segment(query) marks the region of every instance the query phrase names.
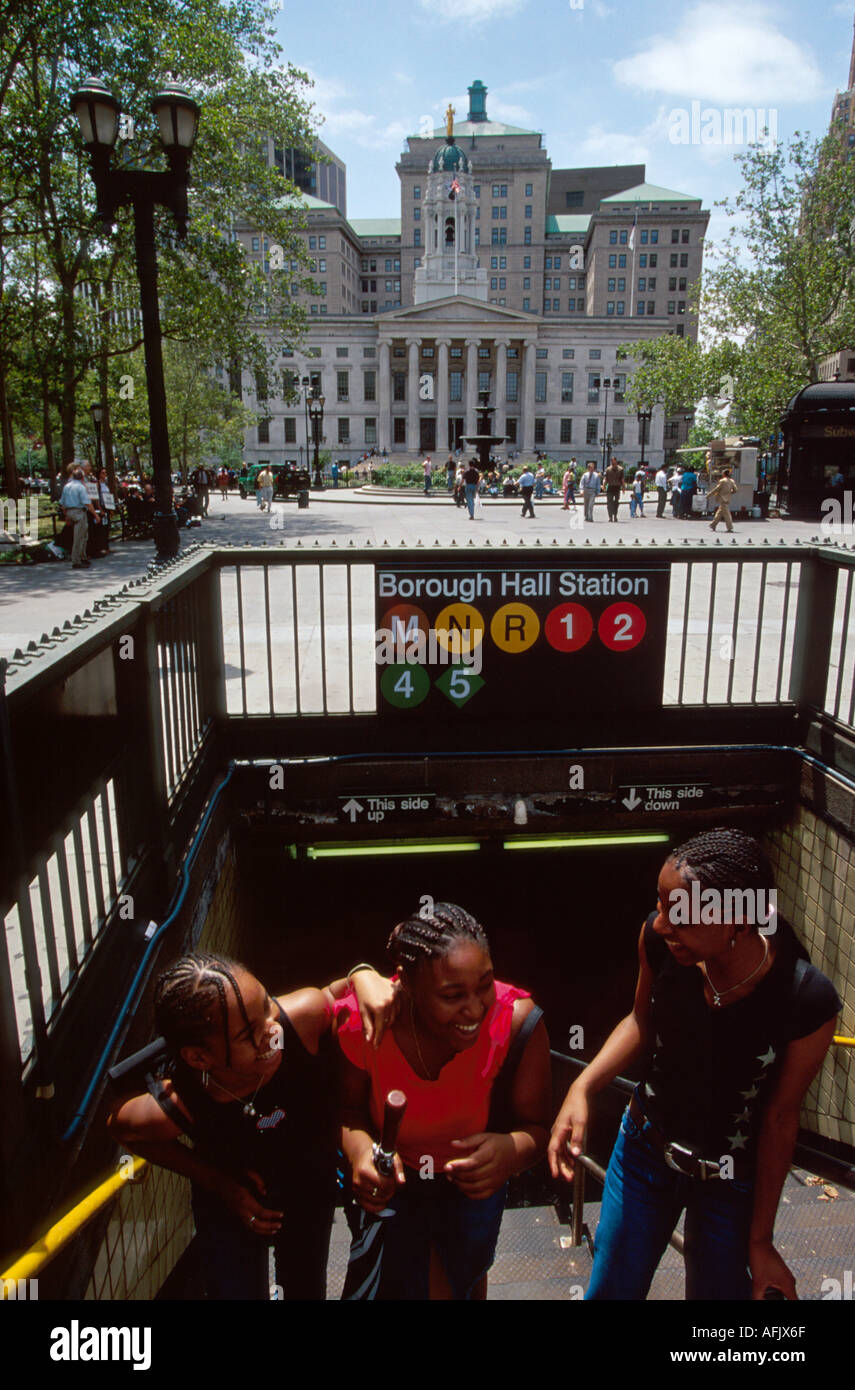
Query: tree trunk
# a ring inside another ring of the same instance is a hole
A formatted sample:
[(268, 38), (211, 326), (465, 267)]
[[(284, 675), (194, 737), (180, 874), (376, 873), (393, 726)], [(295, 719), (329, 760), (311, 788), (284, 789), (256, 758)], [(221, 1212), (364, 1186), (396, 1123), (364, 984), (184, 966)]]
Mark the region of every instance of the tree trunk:
[(0, 353), (0, 432), (2, 436), (2, 448), (4, 473), (7, 496), (18, 499), (21, 493), (17, 470), (13, 431), (8, 404), (5, 361)]
[(46, 373), (42, 377), (42, 432), (48, 468), (50, 485), (50, 494), (54, 502), (58, 500), (61, 490), (61, 485), (57, 476), (57, 468), (53, 440), (53, 434), (50, 410), (50, 402)]
[(62, 310), (62, 371), (60, 416), (61, 432), (61, 464), (63, 473), (75, 457), (75, 413), (76, 407), (75, 394), (76, 386), (75, 363), (75, 336), (74, 301), (72, 284), (63, 282), (61, 302)]
[(108, 367), (106, 344), (99, 357), (99, 393), (102, 412), (101, 434), (103, 465), (107, 472), (109, 488), (115, 498), (117, 490), (115, 471), (115, 460), (109, 398)]

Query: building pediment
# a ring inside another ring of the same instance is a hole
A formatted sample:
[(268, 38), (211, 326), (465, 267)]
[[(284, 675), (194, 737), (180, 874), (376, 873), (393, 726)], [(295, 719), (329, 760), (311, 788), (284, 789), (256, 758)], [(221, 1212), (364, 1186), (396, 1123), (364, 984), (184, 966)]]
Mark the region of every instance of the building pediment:
[(456, 295), (430, 301), (419, 305), (387, 311), (376, 319), (379, 331), (386, 337), (389, 324), (394, 324), (397, 334), (405, 327), (422, 328), (427, 325), (480, 325), (487, 324), (530, 327), (539, 323), (538, 315), (494, 305), (463, 295)]

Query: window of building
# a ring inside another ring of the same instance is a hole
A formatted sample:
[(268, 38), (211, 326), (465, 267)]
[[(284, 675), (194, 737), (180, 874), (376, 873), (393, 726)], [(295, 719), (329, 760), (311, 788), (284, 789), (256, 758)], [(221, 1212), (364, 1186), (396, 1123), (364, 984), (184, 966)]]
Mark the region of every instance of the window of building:
[(647, 269), (647, 255), (643, 252), (639, 257), (639, 269)]
[(400, 272), (401, 266), (400, 259), (395, 257), (394, 262), (394, 272)]
[(610, 269), (615, 269), (617, 265), (617, 258), (616, 254), (610, 254), (608, 260), (608, 264)]
[(413, 212), (413, 218), (416, 222), (420, 221), (421, 213), (420, 208), (415, 208)]
[(653, 269), (657, 268), (658, 262), (658, 253), (652, 253), (649, 257), (649, 266)]
[(621, 300), (617, 302), (617, 316), (623, 316), (625, 312), (625, 301)]
[(680, 240), (680, 233), (678, 228), (672, 228), (671, 233), (671, 240), (672, 244), (678, 244)]
[(316, 304), (312, 304), (311, 307), (311, 313), (313, 314), (317, 314), (318, 310), (318, 306)]
[(650, 233), (650, 243), (654, 245), (658, 243), (658, 238), (659, 234), (658, 229), (653, 229)]
[(545, 256), (544, 265), (545, 270), (552, 270), (552, 256)]
[(547, 381), (548, 373), (545, 371), (539, 371), (535, 373), (535, 400), (539, 402), (545, 402), (547, 398)]
[(551, 300), (546, 298), (543, 302), (543, 307), (542, 312), (545, 314), (550, 312), (551, 304)]
[(508, 370), (506, 376), (506, 401), (515, 403), (518, 399), (518, 391), (519, 373), (515, 370)]
[(525, 256), (523, 263), (523, 268), (527, 270), (527, 269), (531, 269), (531, 256)]
[(480, 184), (475, 184), (477, 185), (473, 185), (473, 193), (475, 198), (480, 198), (481, 188)]
[(420, 199), (421, 195), (421, 190), (419, 185), (415, 185), (413, 189), (413, 196), (414, 200)]
[(639, 300), (637, 303), (637, 308), (636, 312), (638, 316), (644, 316), (645, 312), (645, 305), (644, 301)]
[(560, 423), (560, 443), (565, 444), (572, 443), (572, 418), (561, 418)]
[(638, 288), (640, 292), (644, 292), (646, 289), (646, 281), (645, 277), (639, 277)]
[(321, 258), (318, 263), (319, 271), (324, 273), (326, 270), (326, 258)]
[(566, 348), (562, 350), (562, 358), (565, 360), (571, 360), (575, 358), (575, 349), (570, 348)]
[(366, 417), (364, 423), (364, 442), (367, 444), (376, 444), (377, 440), (377, 424), (376, 417)]
[(387, 258), (385, 262), (385, 273), (390, 274), (392, 270), (392, 263), (391, 258)]
[(620, 254), (618, 257), (618, 268), (626, 268), (626, 254)]
[(363, 397), (366, 402), (376, 400), (376, 374), (373, 370), (363, 372), (364, 380), (364, 393)]
[(523, 288), (527, 290), (531, 287), (530, 281), (530, 277), (527, 276), (523, 278)]
[(493, 276), (490, 280), (490, 287), (492, 291), (498, 289), (498, 276)]
[(687, 285), (687, 277), (680, 277), (678, 286), (679, 290), (685, 292)]
[(655, 301), (647, 301), (647, 313), (649, 317), (655, 314)]
[(478, 385), (477, 389), (480, 391), (490, 391), (490, 371), (478, 371)]
[(406, 445), (407, 422), (406, 417), (393, 417), (393, 444)]
[(349, 400), (349, 376), (347, 372), (336, 372), (337, 382), (337, 399), (339, 402)]
[(414, 228), (413, 239), (414, 246), (420, 247), (422, 245), (421, 238), (421, 228)]
[(688, 265), (688, 253), (680, 253), (679, 264), (681, 268), (686, 268)]
[(618, 235), (617, 231), (618, 230), (614, 229), (609, 231), (609, 243), (613, 245), (617, 245)]
[(491, 269), (498, 269), (498, 256), (491, 256)]
[(398, 402), (403, 402), (407, 400), (406, 391), (406, 374), (399, 372), (392, 373), (392, 385), (393, 389), (392, 394), (393, 401)]
[(561, 398), (562, 402), (572, 402), (574, 390), (574, 372), (564, 371), (561, 375)]
[(535, 445), (543, 445), (545, 442), (545, 418), (541, 417), (535, 417), (534, 426), (534, 441)]
[(669, 291), (675, 291), (677, 288), (677, 277), (669, 277), (668, 286)]
[(626, 245), (627, 243), (628, 234), (626, 230), (621, 230), (619, 236), (619, 240), (621, 245)]
[(614, 391), (613, 399), (616, 404), (624, 402), (626, 376), (617, 375), (612, 378)]
[(681, 244), (688, 244), (690, 240), (690, 229), (683, 229), (681, 232)]
[(670, 256), (670, 268), (677, 268), (679, 260), (678, 254), (672, 253)]
[(523, 311), (530, 312), (530, 298), (524, 296), (523, 303)]
[(499, 269), (507, 269), (507, 257), (502, 255), (499, 259)]
[(461, 401), (463, 397), (462, 393), (463, 387), (463, 373), (460, 371), (451, 371), (449, 375), (449, 399), (452, 401)]
[(461, 359), (463, 352), (462, 348), (458, 346), (452, 346), (449, 351), (451, 359)]
[(589, 360), (595, 360), (599, 361), (602, 357), (602, 353), (600, 349), (589, 349), (588, 356)]
[(552, 290), (552, 281), (551, 277), (545, 277), (544, 286), (544, 290)]
[(291, 443), (296, 443), (296, 420), (292, 417), (285, 417), (284, 422), (284, 441), (286, 444)]
[(584, 204), (584, 190), (572, 190), (565, 192), (565, 205), (567, 208), (576, 207), (582, 207)]
[(619, 277), (617, 281), (617, 289), (619, 293), (625, 292), (625, 286), (626, 284), (625, 277)]
[(677, 309), (678, 314), (685, 314), (686, 305), (685, 301), (679, 301)]
[(323, 281), (319, 281), (319, 292), (321, 296), (325, 296), (327, 293), (327, 282)]
[(506, 289), (506, 276), (499, 276), (499, 289), (502, 290)]
[(371, 358), (376, 357), (376, 347), (363, 347), (363, 358)]
[(491, 214), (493, 220), (499, 220), (499, 211), (500, 211), (498, 206), (493, 206)]
[(509, 360), (516, 360), (519, 356), (519, 348), (510, 346), (506, 350), (506, 358)]
[(607, 301), (607, 316), (613, 316), (615, 312), (615, 305), (614, 301)]
[(346, 417), (339, 417), (337, 422), (338, 428), (338, 441), (339, 445), (348, 444), (350, 440), (350, 420)]
[(349, 347), (336, 346), (336, 358), (348, 358), (349, 354)]
[(518, 421), (517, 417), (508, 417), (505, 422), (506, 442), (516, 445), (518, 436)]
[(500, 219), (505, 220), (507, 219), (507, 205), (502, 205), (500, 209)]
[(260, 241), (258, 236), (252, 236), (252, 250), (257, 252), (260, 248)]
[(532, 241), (532, 230), (529, 226), (524, 229), (524, 245), (530, 245)]
[(685, 332), (685, 325), (681, 323), (676, 325), (676, 335), (682, 337), (684, 336)]
[(319, 235), (318, 240), (318, 250), (326, 250), (326, 235)]
[(676, 301), (668, 301), (667, 310), (668, 315), (674, 315), (676, 311)]
[(624, 441), (624, 419), (614, 419), (610, 424), (610, 430), (612, 437), (613, 443), (617, 445), (623, 445)]
[(586, 421), (586, 444), (593, 445), (597, 443), (598, 437), (598, 420), (589, 418)]
[(524, 215), (526, 219), (531, 219), (533, 214), (532, 209), (532, 205), (526, 203)]
[(640, 233), (640, 244), (644, 245), (648, 245), (648, 230), (642, 229)]
[(259, 419), (257, 430), (257, 440), (258, 444), (268, 444), (270, 441), (270, 418)]
[(421, 353), (422, 357), (432, 359), (435, 355), (435, 351), (433, 346), (423, 344), (421, 347)]
[(568, 289), (575, 290), (577, 286), (577, 276), (568, 276)]
[(525, 197), (533, 197), (533, 184), (529, 183), (525, 185)]
[(368, 301), (362, 301), (362, 313), (368, 313), (369, 311), (368, 305)]

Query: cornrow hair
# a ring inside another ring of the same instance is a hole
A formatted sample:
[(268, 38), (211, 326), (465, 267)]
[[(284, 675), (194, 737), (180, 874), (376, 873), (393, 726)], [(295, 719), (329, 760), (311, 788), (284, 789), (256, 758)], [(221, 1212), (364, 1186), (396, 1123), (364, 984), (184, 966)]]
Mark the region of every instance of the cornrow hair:
[(225, 982), (232, 986), (244, 1024), (252, 1032), (251, 1025), (233, 970), (245, 968), (229, 958), (205, 954), (188, 954), (178, 960), (157, 979), (154, 1000), (156, 1028), (173, 1051), (177, 1052), (182, 1047), (202, 1044), (216, 1028), (215, 1011), (219, 1002), (219, 1019), (223, 1032), (227, 1067), (231, 1065), (231, 1052), (228, 1021), (228, 1005)]
[(723, 827), (716, 827), (695, 836), (674, 850), (668, 857), (677, 867), (684, 869), (690, 879), (696, 879), (703, 888), (763, 889), (768, 891), (774, 887), (774, 876), (768, 860), (757, 840), (741, 830)]
[(388, 938), (387, 949), (395, 964), (416, 968), (423, 962), (439, 958), (448, 954), (457, 941), (470, 941), (489, 952), (488, 940), (483, 928), (471, 914), (458, 905), (447, 903), (436, 903), (429, 914), (416, 913), (399, 923)]

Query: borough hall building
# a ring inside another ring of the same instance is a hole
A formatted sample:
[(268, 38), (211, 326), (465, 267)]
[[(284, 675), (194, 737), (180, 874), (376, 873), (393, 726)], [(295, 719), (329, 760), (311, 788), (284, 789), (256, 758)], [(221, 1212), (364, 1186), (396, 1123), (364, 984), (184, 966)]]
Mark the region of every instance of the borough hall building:
[[(703, 242), (709, 217), (697, 197), (647, 183), (643, 165), (553, 171), (541, 134), (489, 119), (486, 86), (477, 80), (470, 86), (468, 118), (457, 122), (449, 106), (445, 129), (409, 137), (397, 166), (401, 191), (401, 216), (393, 219), (346, 219), (343, 168), (339, 161), (334, 202), (304, 193), (306, 245), (315, 291), (303, 292), (294, 260), (291, 292), (308, 309), (308, 332), (302, 347), (284, 352), (278, 366), (298, 385), (306, 379), (324, 395), (324, 445), (340, 463), (357, 461), (372, 450), (404, 463), (430, 455), (442, 459), (476, 428), (477, 392), (489, 389), (494, 433), (506, 438), (498, 454), (543, 452), (555, 460), (602, 461), (607, 447), (628, 466), (641, 458), (641, 424), (624, 402), (630, 360), (618, 356), (619, 345), (668, 333), (696, 337), (688, 290), (701, 273)], [(247, 433), (244, 456), (248, 462), (306, 462), (308, 446), (304, 400), (258, 399), (255, 382), (243, 376), (244, 398), (261, 416)], [(645, 438), (645, 458), (656, 464), (686, 439), (688, 417), (667, 418), (656, 405)], [(249, 258), (269, 267), (270, 247), (251, 225), (235, 224)]]

